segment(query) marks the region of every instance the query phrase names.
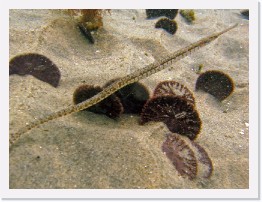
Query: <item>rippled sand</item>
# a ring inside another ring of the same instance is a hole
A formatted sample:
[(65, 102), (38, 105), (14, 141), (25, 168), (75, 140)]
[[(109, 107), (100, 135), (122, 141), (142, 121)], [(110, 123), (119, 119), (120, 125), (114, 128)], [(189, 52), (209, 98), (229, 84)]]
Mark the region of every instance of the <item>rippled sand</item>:
[[(45, 55), (55, 63), (61, 71), (61, 82), (57, 89), (30, 76), (23, 77), (15, 75), (10, 76), (10, 132), (15, 132), (32, 120), (63, 108), (72, 104), (72, 95), (75, 89), (83, 83), (102, 86), (111, 79), (123, 76), (154, 61), (162, 56), (179, 49), (205, 36), (223, 29), (235, 23), (240, 23), (238, 27), (220, 37), (211, 44), (188, 57), (181, 60), (172, 65), (173, 69), (164, 70), (140, 81), (148, 87), (151, 93), (158, 82), (170, 79), (175, 80), (183, 84), (193, 91), (196, 101), (196, 106), (202, 121), (202, 129), (196, 140), (208, 153), (213, 162), (214, 168), (213, 174), (210, 179), (204, 180), (200, 178), (191, 181), (186, 178), (181, 177), (161, 150), (161, 146), (168, 131), (163, 123), (150, 123), (143, 126), (138, 125), (138, 116), (123, 115), (119, 120), (113, 120), (105, 116), (87, 112), (76, 113), (47, 123), (25, 134), (14, 146), (10, 152), (10, 188), (198, 188), (249, 188), (248, 146), (249, 140), (248, 121), (248, 68), (248, 21), (241, 16), (239, 10), (196, 10), (196, 20), (194, 24), (189, 26), (179, 14), (175, 19), (178, 24), (178, 31), (174, 36), (153, 27), (157, 20), (146, 20), (145, 10), (114, 10), (104, 16), (104, 27), (93, 34), (96, 44), (91, 44), (84, 38), (70, 18), (62, 12), (45, 10), (10, 10), (10, 58), (19, 54), (32, 52)], [(210, 95), (202, 92), (194, 92), (195, 82), (198, 76), (193, 70), (201, 64), (203, 64), (203, 71), (210, 70), (220, 70), (231, 76), (235, 83), (235, 90), (232, 96), (220, 103)]]

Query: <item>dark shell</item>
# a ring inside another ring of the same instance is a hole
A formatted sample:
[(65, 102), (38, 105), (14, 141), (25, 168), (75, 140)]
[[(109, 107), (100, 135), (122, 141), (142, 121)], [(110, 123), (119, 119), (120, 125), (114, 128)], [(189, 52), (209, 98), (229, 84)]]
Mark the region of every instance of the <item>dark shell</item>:
[(178, 10), (179, 9), (146, 9), (146, 14), (148, 19), (152, 18), (156, 18), (162, 16), (164, 16), (172, 20), (173, 19), (177, 16)]
[(16, 74), (23, 76), (24, 75), (31, 75), (40, 80), (50, 84), (51, 85), (55, 87), (57, 87), (59, 83), (61, 75), (59, 70), (57, 67), (51, 60), (44, 56), (39, 54), (34, 53), (30, 53), (28, 54), (24, 54), (16, 56), (10, 60), (9, 65), (9, 75)]
[(95, 42), (90, 30), (89, 30), (85, 27), (84, 23), (78, 23), (78, 27), (83, 35), (84, 35), (87, 40), (88, 38), (88, 40), (91, 44), (95, 44), (93, 43)]
[[(116, 118), (120, 116), (123, 112), (123, 107), (118, 97), (114, 95), (112, 95), (98, 103), (97, 104), (86, 109), (87, 110), (95, 113), (104, 114), (111, 118)], [(88, 85), (80, 85), (75, 91), (73, 95), (73, 100), (74, 104), (77, 104), (82, 102), (92, 97), (103, 90), (101, 87), (96, 87)]]
[(198, 90), (202, 90), (212, 95), (221, 101), (225, 99), (227, 97), (233, 92), (234, 88), (234, 84), (232, 79), (226, 74), (222, 72), (214, 70), (210, 71), (207, 71), (201, 74), (197, 79), (195, 89)]
[(197, 177), (197, 161), (193, 151), (191, 149), (181, 137), (177, 134), (167, 134), (167, 137), (165, 141), (162, 145), (162, 150), (175, 167), (178, 172), (183, 176), (187, 176), (191, 180)]
[(160, 121), (165, 123), (170, 131), (176, 133), (187, 136), (190, 140), (195, 139), (201, 128), (201, 121), (199, 117), (198, 113), (191, 104), (189, 104), (186, 100), (179, 96), (169, 95), (164, 95), (162, 96), (154, 97), (149, 100), (145, 105), (142, 111), (141, 115), (141, 119), (140, 123), (143, 124), (150, 121), (156, 121), (156, 122)]
[(193, 141), (191, 141), (191, 145), (196, 148), (198, 155), (197, 155), (198, 157), (197, 158), (198, 164), (202, 164), (205, 170), (204, 169), (203, 176), (201, 177), (208, 178), (211, 176), (211, 175), (213, 171), (213, 165), (211, 160), (208, 154), (204, 148), (197, 143)]
[(166, 94), (177, 95), (182, 97), (187, 100), (189, 104), (195, 105), (195, 100), (193, 95), (191, 91), (185, 86), (175, 81), (163, 81), (158, 84), (154, 91), (153, 96), (161, 96)]
[[(137, 82), (130, 84), (122, 88), (116, 92), (114, 94), (120, 99), (122, 104), (124, 108), (124, 113), (140, 114), (144, 105), (149, 98), (149, 92), (147, 88), (142, 84), (138, 82)], [(119, 79), (113, 79), (105, 84), (105, 87), (109, 86), (111, 84), (117, 80)]]
[(172, 34), (172, 35), (176, 33), (178, 27), (176, 21), (171, 20), (167, 18), (163, 18), (161, 19), (155, 24), (155, 28), (161, 28), (168, 32), (168, 33)]

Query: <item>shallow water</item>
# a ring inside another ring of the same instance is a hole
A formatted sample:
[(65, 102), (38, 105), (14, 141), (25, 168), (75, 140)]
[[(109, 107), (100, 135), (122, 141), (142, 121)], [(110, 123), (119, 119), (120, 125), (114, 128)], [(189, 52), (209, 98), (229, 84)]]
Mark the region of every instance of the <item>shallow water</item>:
[[(162, 123), (151, 122), (143, 126), (138, 124), (139, 117), (135, 115), (123, 115), (117, 120), (113, 120), (105, 116), (88, 112), (77, 113), (51, 121), (24, 134), (12, 148), (10, 152), (10, 188), (245, 188), (249, 188), (248, 147), (249, 139), (248, 122), (248, 85), (248, 21), (241, 16), (239, 10), (196, 10), (196, 21), (191, 25), (186, 23), (179, 13), (175, 19), (178, 24), (178, 30), (175, 35), (170, 35), (163, 30), (153, 28), (157, 20), (146, 20), (145, 10), (112, 10), (104, 15), (103, 20), (104, 26), (93, 34), (96, 44), (90, 44), (80, 32), (71, 18), (61, 11), (39, 10), (10, 10), (10, 59), (18, 54), (34, 52), (45, 55), (57, 65), (61, 72), (61, 78), (60, 85), (55, 88), (30, 76), (23, 76), (14, 75), (10, 76), (10, 133), (14, 132), (35, 119), (68, 106), (72, 104), (72, 96), (75, 89), (83, 83), (102, 86), (111, 79), (124, 76), (150, 63), (199, 39), (212, 33), (220, 31), (235, 23), (239, 23), (238, 27), (223, 35), (206, 47), (172, 65), (172, 69), (167, 69), (140, 81), (149, 88), (151, 95), (158, 82), (166, 80), (175, 80), (188, 87), (194, 94), (197, 109), (202, 121), (202, 130), (195, 141), (205, 148), (213, 163), (214, 169), (212, 176), (208, 179), (198, 178), (192, 181), (186, 178), (181, 177), (175, 168), (162, 151), (161, 146), (169, 129)], [(203, 64), (203, 71), (212, 70), (220, 70), (228, 74), (235, 81), (235, 89), (232, 95), (221, 103), (207, 93), (194, 91), (197, 75), (194, 70), (199, 64)]]

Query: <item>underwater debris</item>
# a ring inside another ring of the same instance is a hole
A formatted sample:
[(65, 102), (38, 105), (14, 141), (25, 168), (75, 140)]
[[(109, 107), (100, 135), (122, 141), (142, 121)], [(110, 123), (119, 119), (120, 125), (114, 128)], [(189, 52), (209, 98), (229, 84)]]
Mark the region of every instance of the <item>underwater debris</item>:
[(55, 64), (49, 59), (43, 55), (42, 55), (35, 53), (26, 53), (28, 54), (24, 54), (18, 55), (12, 58), (9, 63), (9, 75), (16, 74), (23, 76), (26, 75), (31, 75), (38, 79), (47, 83), (48, 83), (54, 87), (57, 87), (59, 83), (61, 75), (59, 70)]
[[(149, 98), (149, 92), (147, 88), (142, 84), (138, 82), (136, 82), (126, 86), (114, 93), (121, 101), (122, 104), (124, 108), (124, 113), (140, 114), (144, 105)], [(119, 79), (114, 79), (106, 83), (104, 87), (106, 87)]]
[(195, 90), (202, 90), (212, 95), (221, 101), (228, 97), (233, 91), (234, 89), (234, 83), (232, 79), (226, 74), (220, 71), (214, 70), (210, 70), (212, 71), (207, 71), (201, 74), (196, 81)]
[[(109, 117), (115, 119), (113, 118), (118, 118), (123, 112), (123, 107), (118, 97), (114, 95), (112, 95), (107, 98), (93, 106), (89, 107), (91, 108), (84, 109), (95, 113), (102, 114), (104, 114)], [(74, 92), (73, 96), (73, 100), (74, 104), (77, 104), (82, 102), (92, 97), (103, 90), (101, 87), (97, 86), (96, 87), (84, 84), (84, 85), (79, 86)]]
[(174, 134), (168, 134), (166, 135), (166, 139), (163, 143), (162, 146), (162, 150), (175, 167), (178, 172), (183, 176), (187, 176), (190, 180), (193, 180), (197, 175), (197, 161), (193, 151), (192, 150), (181, 137), (177, 134), (173, 133)]
[(195, 99), (191, 91), (185, 86), (175, 81), (162, 81), (164, 82), (160, 82), (156, 87), (153, 94), (153, 97), (160, 96), (167, 94), (176, 95), (180, 96), (188, 101), (189, 104), (195, 105)]
[(179, 12), (181, 16), (185, 19), (187, 19), (185, 20), (189, 23), (193, 23), (191, 22), (195, 21), (195, 15), (194, 10), (188, 9), (189, 10), (185, 9), (181, 9), (183, 10), (179, 10), (181, 11)]
[(201, 121), (199, 117), (198, 112), (195, 110), (193, 105), (188, 103), (185, 99), (179, 96), (175, 96), (170, 94), (168, 95), (159, 96), (149, 99), (142, 110), (140, 122), (142, 125), (150, 121), (161, 122), (165, 123), (168, 128), (171, 132), (180, 134), (186, 136), (191, 140), (195, 139), (201, 128)]
[(177, 16), (178, 10), (179, 9), (146, 9), (147, 20), (148, 19), (155, 18), (159, 17), (164, 16), (172, 20), (173, 19)]
[(243, 15), (245, 17), (247, 17), (245, 18), (249, 20), (249, 9), (244, 9), (246, 10), (243, 10), (240, 12), (242, 16)]
[(176, 21), (168, 19), (169, 18), (163, 18), (159, 20), (158, 20), (156, 24), (155, 23), (155, 28), (161, 28), (168, 32), (169, 33), (173, 35), (176, 33), (178, 27)]

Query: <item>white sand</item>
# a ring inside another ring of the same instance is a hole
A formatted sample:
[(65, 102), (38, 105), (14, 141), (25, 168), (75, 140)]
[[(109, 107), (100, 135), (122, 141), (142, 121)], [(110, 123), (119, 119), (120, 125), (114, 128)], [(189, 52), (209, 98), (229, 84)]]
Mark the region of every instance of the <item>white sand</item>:
[[(10, 153), (10, 188), (245, 188), (249, 188), (248, 145), (249, 140), (248, 121), (248, 21), (239, 14), (239, 10), (196, 10), (196, 22), (192, 25), (187, 24), (179, 14), (175, 19), (179, 26), (177, 33), (173, 36), (160, 29), (155, 29), (154, 25), (157, 20), (146, 20), (145, 10), (113, 10), (104, 16), (104, 27), (94, 34), (95, 44), (90, 44), (81, 34), (70, 17), (60, 12), (45, 10), (11, 10), (10, 15), (10, 58), (19, 54), (33, 52), (45, 55), (55, 63), (61, 71), (61, 81), (59, 87), (55, 88), (30, 76), (23, 77), (15, 75), (10, 76), (10, 132), (14, 132), (35, 119), (68, 106), (72, 104), (72, 95), (75, 89), (83, 83), (103, 86), (110, 79), (123, 76), (154, 61), (162, 56), (179, 49), (209, 34), (220, 31), (235, 23), (239, 23), (238, 27), (222, 36), (206, 47), (174, 64), (172, 70), (164, 70), (140, 81), (152, 91), (158, 82), (169, 79), (175, 80), (185, 85), (195, 93), (196, 105), (202, 121), (202, 129), (196, 141), (206, 149), (214, 165), (214, 172), (210, 179), (205, 180), (198, 178), (192, 181), (180, 176), (174, 167), (161, 151), (161, 146), (168, 131), (163, 123), (150, 123), (143, 126), (138, 125), (138, 116), (123, 115), (117, 122), (105, 116), (86, 112), (77, 113), (49, 122), (25, 134), (14, 146)], [(192, 70), (200, 64), (204, 65), (203, 71), (210, 70), (220, 70), (231, 76), (235, 83), (235, 90), (232, 96), (220, 103), (212, 96), (202, 92), (194, 92), (194, 85), (198, 75)]]

